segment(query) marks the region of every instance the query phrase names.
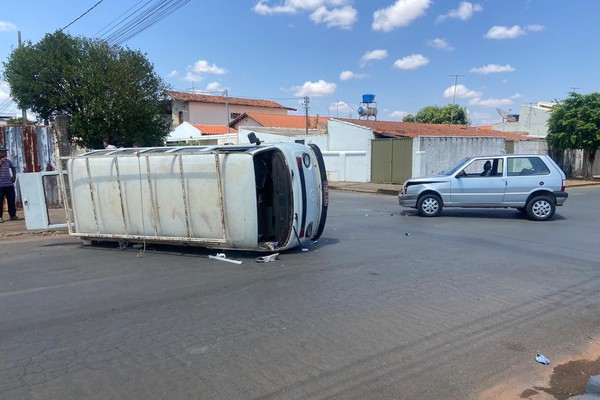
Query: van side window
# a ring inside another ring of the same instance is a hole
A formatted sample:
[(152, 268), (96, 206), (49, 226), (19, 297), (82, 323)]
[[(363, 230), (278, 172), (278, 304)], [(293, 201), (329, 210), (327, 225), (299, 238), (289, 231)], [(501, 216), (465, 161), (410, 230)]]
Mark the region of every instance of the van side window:
[(523, 176), (542, 175), (546, 175), (550, 174), (550, 171), (542, 159), (538, 157), (513, 157), (507, 159), (508, 175), (511, 176)]

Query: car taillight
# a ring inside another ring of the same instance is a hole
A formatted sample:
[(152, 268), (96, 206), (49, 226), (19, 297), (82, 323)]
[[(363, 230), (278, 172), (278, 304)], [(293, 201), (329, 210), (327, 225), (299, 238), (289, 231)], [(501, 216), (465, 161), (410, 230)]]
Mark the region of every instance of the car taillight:
[(565, 191), (566, 185), (566, 179), (562, 179), (562, 182), (561, 191)]

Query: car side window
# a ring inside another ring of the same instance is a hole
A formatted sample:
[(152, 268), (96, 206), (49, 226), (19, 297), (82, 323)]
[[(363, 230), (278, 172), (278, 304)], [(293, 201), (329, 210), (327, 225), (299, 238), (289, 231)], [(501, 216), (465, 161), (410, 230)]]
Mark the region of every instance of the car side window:
[(503, 176), (503, 159), (499, 158), (491, 158), (487, 159), (480, 159), (474, 160), (468, 165), (458, 174), (462, 177), (496, 177)]
[(511, 176), (523, 176), (542, 175), (546, 175), (550, 174), (550, 171), (542, 159), (538, 157), (513, 157), (508, 159), (507, 163), (508, 175)]

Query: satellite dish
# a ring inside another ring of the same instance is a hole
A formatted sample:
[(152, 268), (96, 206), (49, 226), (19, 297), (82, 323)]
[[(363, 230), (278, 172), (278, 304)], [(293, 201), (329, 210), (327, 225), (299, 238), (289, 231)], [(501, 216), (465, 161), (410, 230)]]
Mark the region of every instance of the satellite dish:
[(510, 110), (508, 112), (503, 110), (499, 108), (496, 108), (496, 110), (501, 117), (507, 122), (517, 122), (518, 120), (516, 116), (512, 114), (509, 114)]

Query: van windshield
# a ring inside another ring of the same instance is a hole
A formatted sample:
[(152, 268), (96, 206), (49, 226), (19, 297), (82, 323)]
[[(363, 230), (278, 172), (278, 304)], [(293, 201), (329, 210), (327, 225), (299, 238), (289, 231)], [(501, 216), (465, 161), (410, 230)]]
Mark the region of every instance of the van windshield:
[(441, 172), (440, 175), (448, 176), (453, 174), (464, 165), (467, 160), (469, 160), (469, 157), (466, 157), (464, 158), (452, 166), (444, 171)]

